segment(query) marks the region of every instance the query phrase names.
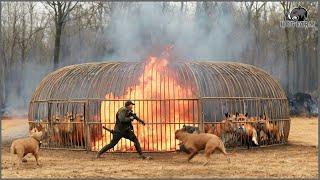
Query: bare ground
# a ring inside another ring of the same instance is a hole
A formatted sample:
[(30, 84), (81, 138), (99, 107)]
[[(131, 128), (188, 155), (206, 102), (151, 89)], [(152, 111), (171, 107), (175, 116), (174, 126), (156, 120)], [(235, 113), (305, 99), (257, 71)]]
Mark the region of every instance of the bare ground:
[[(47, 178), (53, 177), (58, 178), (84, 178), (88, 177), (113, 178), (141, 178), (145, 177), (154, 178), (161, 178), (182, 177), (186, 178), (233, 177), (279, 177), (296, 178), (301, 177), (316, 178), (318, 175), (318, 140), (318, 120), (315, 118), (292, 118), (291, 128), (290, 132), (288, 145), (268, 147), (258, 149), (242, 150), (238, 150), (236, 154), (231, 157), (231, 163), (222, 155), (218, 153), (213, 154), (210, 164), (206, 166), (201, 166), (205, 161), (204, 155), (200, 154), (193, 159), (190, 163), (186, 162), (187, 155), (182, 153), (149, 153), (154, 158), (151, 160), (144, 160), (138, 159), (136, 153), (109, 153), (105, 154), (99, 159), (94, 159), (95, 153), (91, 152), (58, 150), (46, 150), (42, 149), (40, 153), (40, 160), (41, 166), (37, 168), (34, 158), (30, 155), (27, 156), (28, 162), (23, 164), (20, 169), (12, 166), (8, 147), (2, 148), (2, 178), (40, 177)], [(2, 122), (2, 129), (6, 126)], [(9, 128), (5, 128), (5, 131)]]

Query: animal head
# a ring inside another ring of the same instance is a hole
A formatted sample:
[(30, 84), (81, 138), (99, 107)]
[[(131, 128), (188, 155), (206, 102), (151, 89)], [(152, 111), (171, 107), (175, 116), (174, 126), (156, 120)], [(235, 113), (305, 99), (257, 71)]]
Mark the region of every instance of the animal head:
[(243, 130), (245, 130), (245, 123), (239, 123), (238, 125), (238, 129)]
[(181, 140), (181, 137), (187, 134), (191, 134), (187, 132), (187, 127), (189, 127), (184, 125), (182, 128), (175, 131), (175, 139), (177, 139)]
[(231, 117), (230, 113), (226, 112), (228, 113), (225, 113), (225, 118), (227, 119)]
[(204, 132), (207, 133), (213, 133), (213, 129), (214, 129), (213, 125), (209, 124), (205, 124), (204, 127)]
[(243, 114), (236, 112), (236, 119), (239, 121), (246, 121), (248, 117), (248, 113), (244, 114)]
[(74, 120), (73, 114), (71, 112), (67, 112), (65, 116), (64, 117), (66, 122), (69, 122)]
[(217, 129), (222, 126), (220, 126), (218, 127), (218, 124), (210, 124), (209, 126), (208, 124), (208, 129), (207, 133), (212, 134), (213, 134), (217, 135), (217, 131), (219, 131), (219, 129)]
[(237, 125), (234, 123), (233, 122), (231, 119), (229, 119), (224, 122), (224, 126), (223, 126), (225, 131), (228, 132), (235, 132), (237, 128)]
[(33, 123), (33, 122), (29, 124), (29, 131), (32, 132), (41, 131), (45, 128), (39, 123)]
[(229, 114), (231, 113), (225, 113), (225, 120), (222, 122), (228, 121), (226, 120), (233, 121), (236, 119), (236, 116), (234, 115)]
[(254, 122), (253, 125), (257, 130), (261, 130), (265, 128), (265, 122), (260, 120), (261, 121)]
[(47, 141), (45, 140), (47, 140), (51, 137), (50, 133), (48, 129), (48, 126), (43, 125), (39, 123), (32, 123), (34, 124), (30, 125), (29, 131), (29, 135), (32, 137), (33, 136), (39, 136), (40, 132), (41, 134), (41, 140)]
[(245, 127), (244, 127), (242, 123), (235, 123), (234, 126), (234, 132), (239, 134), (243, 133)]
[(77, 121), (84, 121), (84, 117), (83, 114), (77, 114), (76, 117)]
[(41, 141), (43, 138), (43, 132), (41, 131), (35, 131), (37, 132), (33, 132), (30, 134), (30, 138), (31, 137), (39, 141)]
[(250, 119), (249, 117), (250, 121), (257, 122), (258, 118), (259, 117), (250, 117)]
[(183, 133), (186, 133), (184, 128), (180, 129), (175, 131), (175, 139), (181, 140), (180, 139)]
[(186, 132), (191, 133), (198, 133), (199, 131), (200, 130), (196, 127), (183, 125), (183, 128)]
[(268, 119), (265, 113), (265, 112), (261, 115), (260, 116), (260, 120), (267, 120)]
[(183, 127), (179, 130), (186, 131), (187, 131), (187, 129), (185, 125), (183, 125)]
[(55, 125), (55, 123), (59, 123), (62, 118), (58, 115), (53, 115), (51, 118), (52, 121)]

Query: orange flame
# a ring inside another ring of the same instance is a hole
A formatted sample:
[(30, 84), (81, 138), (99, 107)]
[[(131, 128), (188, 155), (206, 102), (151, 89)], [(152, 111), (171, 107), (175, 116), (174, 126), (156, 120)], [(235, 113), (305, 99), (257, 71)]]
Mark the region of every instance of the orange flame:
[[(144, 71), (136, 84), (126, 88), (125, 94), (122, 96), (117, 96), (112, 93), (106, 94), (105, 99), (110, 101), (103, 101), (101, 105), (101, 121), (108, 128), (113, 129), (114, 124), (116, 119), (115, 115), (118, 109), (122, 106), (125, 99), (135, 100), (134, 112), (142, 119), (146, 122), (146, 126), (139, 125), (136, 121), (133, 122), (134, 130), (140, 142), (142, 149), (146, 151), (171, 151), (177, 149), (177, 143), (174, 137), (175, 130), (180, 129), (183, 124), (192, 125), (197, 122), (198, 117), (197, 100), (182, 100), (182, 98), (191, 98), (195, 96), (190, 85), (184, 85), (174, 78), (174, 70), (168, 68), (168, 58), (169, 54), (167, 50), (163, 57), (149, 57), (146, 62)], [(105, 143), (109, 143), (111, 139), (111, 135), (109, 132), (103, 131), (103, 138), (99, 139), (92, 143), (93, 150), (99, 150)], [(134, 150), (134, 145), (128, 140), (122, 139), (114, 148), (115, 151), (129, 151)], [(113, 100), (122, 100), (120, 101), (112, 101)]]

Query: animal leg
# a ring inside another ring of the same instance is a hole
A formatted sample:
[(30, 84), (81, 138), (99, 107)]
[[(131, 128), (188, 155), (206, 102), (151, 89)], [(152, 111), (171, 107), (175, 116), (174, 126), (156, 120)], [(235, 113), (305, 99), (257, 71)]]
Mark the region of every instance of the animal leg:
[(190, 153), (186, 147), (182, 144), (181, 146), (180, 144), (180, 149), (179, 147), (180, 152), (186, 152), (184, 153), (190, 154)]
[(252, 136), (252, 141), (256, 144), (254, 145), (259, 145), (258, 140), (257, 136), (258, 138), (257, 133), (254, 129)]
[(268, 146), (270, 144), (272, 144), (272, 134), (269, 130), (267, 133), (268, 137), (268, 144), (267, 142)]
[(272, 144), (276, 143), (276, 135), (273, 131), (272, 138)]
[(207, 146), (206, 147), (205, 152), (206, 162), (202, 165), (205, 166), (209, 163), (210, 157), (211, 154), (214, 153), (214, 152), (216, 148), (215, 147)]
[(190, 156), (188, 158), (188, 162), (190, 162), (190, 161), (194, 156), (198, 154), (198, 151), (197, 151), (193, 149), (188, 150), (191, 152)]
[[(206, 166), (209, 162), (210, 161), (210, 154), (211, 154), (210, 152), (205, 152), (205, 156), (206, 156), (206, 162), (203, 164), (203, 166)], [(213, 153), (213, 152), (212, 153)]]
[(22, 159), (22, 162), (26, 163), (27, 162), (27, 158), (26, 160), (25, 155)]
[(278, 131), (277, 133), (277, 141), (279, 144), (280, 140), (280, 135)]
[(219, 149), (224, 155), (227, 159), (228, 163), (232, 162), (231, 161), (229, 155), (225, 150), (225, 148), (219, 148)]
[(233, 149), (237, 149), (237, 142), (238, 142), (236, 138), (237, 138), (235, 134), (234, 137), (235, 135), (234, 139), (234, 143), (233, 141), (232, 146)]
[(13, 170), (13, 166), (15, 165), (14, 158), (15, 155), (13, 153), (10, 158), (11, 164), (11, 170)]
[(38, 159), (39, 159), (38, 153), (34, 153), (33, 155), (34, 155), (37, 165), (40, 166)]
[(250, 138), (249, 135), (246, 135), (247, 139), (246, 138), (247, 144), (247, 148), (249, 151), (251, 140), (250, 142)]
[(23, 155), (22, 153), (18, 153), (17, 155), (18, 167), (19, 168), (20, 168), (22, 163)]

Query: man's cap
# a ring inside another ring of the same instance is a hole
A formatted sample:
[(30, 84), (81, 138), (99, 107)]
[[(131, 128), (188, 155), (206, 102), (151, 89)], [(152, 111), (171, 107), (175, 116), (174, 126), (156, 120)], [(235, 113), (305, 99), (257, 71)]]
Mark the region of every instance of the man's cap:
[(125, 106), (128, 106), (132, 104), (132, 105), (136, 105), (130, 100), (129, 100), (125, 102)]

